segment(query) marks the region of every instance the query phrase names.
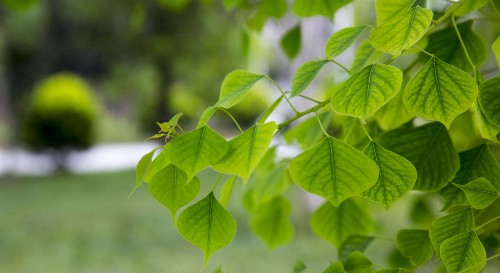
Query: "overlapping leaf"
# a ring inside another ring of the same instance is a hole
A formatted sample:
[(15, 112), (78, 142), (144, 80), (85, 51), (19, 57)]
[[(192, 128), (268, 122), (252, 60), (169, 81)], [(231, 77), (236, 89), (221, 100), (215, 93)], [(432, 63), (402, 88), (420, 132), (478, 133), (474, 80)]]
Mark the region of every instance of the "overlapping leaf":
[(400, 89), (402, 81), (402, 71), (396, 67), (382, 64), (374, 64), (364, 68), (359, 72), (351, 76), (334, 94), (332, 98), (332, 105), (334, 110), (339, 113), (361, 118), (363, 119), (370, 116), (374, 113), (392, 98)]
[(362, 33), (368, 26), (353, 26), (355, 27), (350, 27), (342, 29), (337, 31), (331, 36), (327, 42), (325, 50), (326, 58), (328, 59), (332, 59), (339, 55), (349, 48), (360, 36)]
[(154, 154), (157, 149), (154, 149), (148, 153), (143, 156), (139, 161), (136, 167), (136, 179), (135, 184), (130, 194), (131, 196), (135, 191), (135, 190), (141, 186), (151, 166), (152, 160)]
[(218, 107), (229, 108), (233, 106), (242, 100), (247, 95), (251, 88), (256, 82), (265, 77), (264, 75), (255, 74), (247, 71), (241, 70), (235, 70), (228, 74), (223, 81), (221, 87), (219, 99), (215, 106)]
[(373, 47), (368, 40), (364, 40), (359, 46), (356, 51), (351, 69), (351, 71), (356, 72), (357, 72), (363, 68), (365, 66), (374, 63), (374, 59), (378, 59), (376, 58), (382, 54), (382, 53), (376, 50)]
[(266, 243), (269, 248), (274, 248), (287, 243), (293, 238), (294, 230), (293, 226), (289, 217), (290, 215), (291, 207), (287, 200), (282, 197), (276, 197), (268, 202), (260, 205), (257, 209), (253, 211), (250, 221), (250, 226), (253, 232)]
[(473, 208), (482, 209), (486, 208), (498, 198), (499, 194), (494, 186), (486, 179), (481, 177), (481, 178), (472, 181), (464, 185), (455, 184), (457, 187), (464, 191), (470, 203)]
[(320, 121), (324, 128), (328, 128), (330, 124), (332, 117), (331, 110), (326, 112), (321, 113), (316, 117), (312, 117), (302, 121), (296, 125), (292, 128), (286, 131), (283, 135), (285, 139), (288, 143), (292, 143), (295, 140), (300, 144), (303, 149), (307, 149), (321, 139), (324, 135), (318, 121), (318, 117)]
[(388, 19), (376, 27), (372, 29), (370, 37), (370, 42), (375, 49), (397, 56), (399, 56), (403, 50), (405, 50), (411, 47), (421, 39), (427, 31), (432, 19), (433, 15), (431, 11), (425, 8), (418, 6), (416, 6), (404, 12), (398, 12), (398, 15)]
[(329, 267), (322, 272), (324, 273), (344, 273), (345, 271), (343, 265), (340, 261), (338, 261), (329, 265)]
[(319, 15), (325, 16), (332, 19), (336, 11), (343, 6), (351, 2), (353, 0), (295, 0), (292, 7), (294, 12), (297, 16), (304, 17), (309, 17)]
[(287, 32), (282, 38), (280, 43), (281, 47), (289, 59), (294, 59), (298, 54), (300, 50), (301, 46), (301, 29), (300, 24), (298, 24)]
[(413, 188), (414, 189), (426, 191), (435, 191), (445, 186), (448, 182), (452, 180), (459, 168), (459, 158), (447, 131), (445, 127), (439, 123), (435, 122), (414, 128), (402, 128), (385, 133), (380, 136), (378, 143), (395, 153), (404, 157), (414, 165), (417, 171), (417, 180)]
[(236, 176), (233, 176), (226, 181), (221, 189), (220, 198), (220, 204), (225, 208), (226, 208), (228, 203), (229, 203), (237, 178)]
[(420, 0), (376, 0), (376, 8), (377, 20), (378, 24), (379, 24), (404, 12), (408, 10), (412, 7), (417, 4), (421, 4), (422, 8), (426, 6), (418, 2), (424, 2)]
[(313, 231), (319, 236), (332, 243), (334, 246), (339, 247), (352, 235), (366, 235), (370, 233), (373, 227), (373, 220), (369, 211), (353, 199), (349, 199), (341, 203), (338, 207), (334, 207), (330, 202), (327, 202), (314, 212), (310, 220), (310, 224)]
[(401, 156), (383, 148), (383, 147), (374, 142), (371, 142), (364, 148), (363, 153), (375, 161), (379, 168), (379, 176), (376, 184), (363, 193), (364, 196), (378, 203), (387, 209), (404, 194), (411, 190), (417, 178), (417, 173), (415, 167), (407, 160)]
[(378, 167), (374, 162), (360, 151), (332, 137), (328, 137), (304, 152), (293, 159), (290, 164), (290, 173), (294, 181), (302, 188), (307, 191), (324, 197), (330, 201), (334, 206), (338, 206), (342, 201), (352, 196), (359, 194), (375, 184), (378, 177)]
[(228, 244), (232, 241), (236, 231), (236, 222), (230, 213), (222, 207), (215, 197), (212, 191), (206, 197), (189, 207), (180, 214), (178, 219), (177, 226), (179, 232), (182, 237), (203, 251), (205, 258), (205, 263), (207, 263), (212, 253)]
[(375, 113), (374, 116), (375, 119), (381, 128), (385, 131), (393, 130), (399, 127), (415, 117), (409, 113), (406, 108), (402, 100), (402, 92), (398, 92), (392, 99)]
[(294, 76), (292, 81), (292, 85), (291, 96), (297, 96), (301, 94), (311, 83), (316, 77), (322, 68), (328, 61), (326, 60), (315, 60), (306, 62), (299, 67)]
[(485, 115), (477, 100), (476, 100), (475, 104), (474, 102), (475, 113), (474, 113), (480, 133), (482, 137), (489, 140), (493, 142), (500, 143), (500, 126), (495, 125), (495, 124), (488, 119)]
[(195, 176), (188, 184), (186, 173), (172, 164), (170, 164), (156, 173), (152, 178), (148, 189), (152, 196), (169, 209), (174, 220), (175, 218), (176, 212), (195, 198), (199, 192), (200, 188), (200, 181)]
[(256, 173), (255, 177), (252, 177), (253, 189), (253, 197), (255, 203), (266, 202), (272, 199), (281, 194), (285, 191), (288, 186), (289, 182), (287, 178), (287, 174), (288, 162), (280, 162), (279, 164), (275, 165), (273, 169), (266, 171)]
[(345, 260), (348, 256), (350, 254), (355, 251), (365, 252), (366, 248), (371, 244), (371, 242), (376, 238), (372, 236), (356, 235), (352, 235), (346, 240), (343, 243), (340, 247), (338, 252), (338, 256), (340, 260), (345, 261)]
[(466, 208), (461, 210), (439, 218), (434, 221), (431, 226), (429, 236), (430, 234), (431, 241), (438, 256), (440, 253), (440, 247), (443, 242), (448, 239), (459, 234), (465, 233), (474, 230), (475, 226), (474, 221), (474, 217), (471, 208)]
[(230, 148), (226, 155), (219, 161), (212, 166), (217, 170), (221, 172), (237, 175), (246, 180), (262, 158), (266, 152), (274, 135), (276, 129), (276, 125), (273, 121), (262, 125), (258, 124), (253, 126), (233, 139), (229, 141)]
[(475, 231), (471, 231), (457, 235), (443, 242), (440, 248), (440, 252), (444, 263), (449, 273), (456, 273), (460, 272), (469, 273), (479, 272), (486, 264), (486, 252)]
[(483, 82), (480, 87), (480, 93), (479, 91), (478, 101), (481, 109), (487, 120), (494, 124), (496, 126), (500, 126), (500, 76), (498, 76)]
[(427, 230), (411, 229), (401, 229), (397, 234), (397, 245), (401, 252), (405, 257), (409, 258), (412, 263), (413, 264), (418, 266), (426, 264), (431, 258), (434, 253), (434, 249), (429, 236), (429, 232)]
[(159, 171), (165, 167), (170, 164), (170, 160), (162, 150), (156, 157), (152, 160), (151, 165), (147, 173), (144, 177), (144, 182), (149, 182), (154, 175)]
[(165, 146), (164, 151), (173, 164), (187, 173), (188, 178), (188, 182), (200, 171), (223, 158), (229, 150), (230, 146), (228, 142), (224, 138), (207, 126), (203, 126), (195, 130), (179, 136), (170, 141), (168, 145)]
[(360, 273), (369, 272), (370, 267), (373, 263), (362, 253), (358, 251), (355, 251), (348, 256), (343, 264), (345, 270), (350, 273)]
[(473, 78), (463, 71), (442, 61), (436, 57), (432, 57), (408, 83), (405, 88), (402, 95), (403, 100), (409, 112), (413, 114), (427, 119), (440, 121), (448, 128), (453, 120), (453, 119), (470, 108), (476, 97), (478, 90), (477, 85)]

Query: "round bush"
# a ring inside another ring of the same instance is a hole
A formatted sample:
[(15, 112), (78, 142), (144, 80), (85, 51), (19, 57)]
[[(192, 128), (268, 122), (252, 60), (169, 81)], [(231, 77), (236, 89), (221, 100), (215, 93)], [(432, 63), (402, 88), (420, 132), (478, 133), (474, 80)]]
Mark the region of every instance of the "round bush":
[(36, 150), (41, 150), (50, 148), (55, 149), (84, 149), (90, 147), (93, 143), (94, 137), (96, 110), (95, 103), (89, 88), (82, 78), (73, 74), (65, 73), (59, 73), (51, 76), (42, 81), (35, 89), (24, 120), (22, 126), (22, 133), (25, 144), (30, 148)]

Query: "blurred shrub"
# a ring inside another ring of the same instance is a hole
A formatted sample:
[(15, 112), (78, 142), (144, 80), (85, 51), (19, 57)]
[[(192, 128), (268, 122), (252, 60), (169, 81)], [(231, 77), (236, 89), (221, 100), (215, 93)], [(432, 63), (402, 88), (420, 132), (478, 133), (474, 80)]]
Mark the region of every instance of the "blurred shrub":
[(67, 149), (83, 149), (87, 148), (93, 144), (94, 138), (96, 111), (94, 102), (89, 88), (81, 78), (75, 75), (66, 73), (61, 73), (49, 77), (44, 80), (35, 88), (34, 93), (21, 127), (21, 133), (23, 140), (28, 147), (34, 150), (40, 150), (51, 148), (58, 150)]

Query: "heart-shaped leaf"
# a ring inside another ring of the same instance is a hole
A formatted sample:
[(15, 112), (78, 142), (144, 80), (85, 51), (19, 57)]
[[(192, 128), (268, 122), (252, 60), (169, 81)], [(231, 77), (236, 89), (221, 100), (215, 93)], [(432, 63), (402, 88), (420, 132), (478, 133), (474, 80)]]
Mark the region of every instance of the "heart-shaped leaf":
[(475, 231), (471, 231), (457, 235), (443, 242), (440, 248), (440, 252), (444, 263), (449, 273), (459, 273), (457, 272), (470, 273), (479, 272), (486, 265), (486, 252)]
[(500, 109), (500, 76), (498, 76), (483, 82), (480, 87), (480, 93), (479, 91), (478, 101), (482, 111), (486, 118), (496, 126), (500, 126), (500, 111), (497, 110)]
[(322, 68), (328, 61), (326, 60), (315, 60), (313, 61), (309, 61), (301, 65), (296, 72), (293, 78), (292, 82), (292, 86), (291, 95), (292, 97), (300, 95), (311, 83), (316, 77)]
[(471, 208), (466, 208), (461, 210), (442, 217), (438, 218), (433, 222), (431, 226), (429, 235), (437, 255), (440, 255), (440, 247), (443, 242), (448, 239), (456, 235), (471, 231), (475, 229), (474, 217)]
[(327, 42), (325, 50), (326, 58), (328, 59), (332, 59), (339, 55), (349, 48), (360, 36), (362, 33), (368, 26), (357, 26), (345, 28), (337, 31), (331, 36)]
[(289, 59), (294, 59), (298, 54), (300, 50), (301, 46), (301, 29), (300, 24), (297, 24), (297, 25), (288, 31), (282, 38), (280, 43), (281, 47)]
[(254, 74), (247, 71), (241, 70), (235, 70), (228, 74), (223, 81), (220, 92), (219, 100), (215, 106), (218, 107), (229, 108), (240, 102), (247, 95), (251, 88), (256, 82), (265, 77), (265, 75)]
[(410, 259), (411, 263), (418, 266), (426, 264), (431, 258), (434, 252), (433, 246), (430, 240), (429, 233), (427, 230), (411, 229), (401, 229), (397, 234), (397, 244), (399, 249), (404, 256)]
[(486, 179), (481, 177), (481, 178), (472, 181), (464, 185), (454, 184), (459, 188), (465, 193), (470, 203), (473, 208), (482, 209), (486, 208), (498, 198), (499, 194), (494, 186)]

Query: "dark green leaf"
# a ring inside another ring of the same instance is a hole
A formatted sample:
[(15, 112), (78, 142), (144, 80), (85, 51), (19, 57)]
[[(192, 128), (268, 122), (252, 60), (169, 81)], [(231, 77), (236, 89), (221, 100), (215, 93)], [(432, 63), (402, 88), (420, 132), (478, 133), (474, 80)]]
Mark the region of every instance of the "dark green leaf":
[(314, 61), (309, 61), (301, 65), (296, 72), (293, 78), (292, 82), (292, 86), (291, 95), (292, 97), (300, 95), (311, 83), (316, 77), (322, 68), (328, 61), (326, 60), (316, 60)]
[(479, 104), (482, 111), (487, 120), (494, 124), (496, 126), (500, 126), (500, 76), (498, 76), (483, 82), (481, 85), (478, 99)]
[(372, 263), (364, 254), (358, 251), (355, 251), (348, 256), (343, 264), (345, 271), (351, 273), (361, 273), (365, 272), (371, 267)]
[(410, 229), (403, 229), (398, 232), (397, 237), (397, 243), (398, 247), (402, 253), (405, 257), (409, 258), (412, 264), (419, 266), (424, 265), (429, 261), (434, 253), (433, 244), (432, 246), (430, 239), (428, 230)]
[(291, 207), (287, 200), (282, 197), (277, 197), (268, 202), (260, 205), (253, 212), (250, 221), (250, 226), (253, 232), (266, 243), (269, 248), (274, 248), (287, 243), (293, 238), (294, 230), (293, 226), (289, 217), (291, 209)]
[(307, 268), (302, 260), (298, 260), (295, 264), (293, 269), (293, 273), (303, 273), (306, 268)]
[(300, 51), (301, 45), (301, 29), (300, 24), (297, 24), (297, 25), (287, 32), (282, 38), (280, 43), (281, 47), (289, 59), (293, 59), (297, 56)]
[(340, 260), (345, 261), (348, 255), (355, 251), (357, 251), (364, 252), (366, 249), (371, 243), (375, 238), (376, 237), (370, 236), (356, 235), (352, 235), (346, 240), (344, 242), (340, 247), (338, 252), (339, 254), (338, 255)]
[(350, 27), (339, 30), (334, 33), (329, 39), (326, 45), (325, 53), (327, 59), (332, 59), (336, 57), (342, 53), (346, 50), (359, 38), (362, 33), (368, 26), (353, 26), (355, 27)]
[(476, 110), (474, 114), (476, 119), (479, 130), (482, 137), (489, 140), (493, 142), (500, 143), (500, 126), (495, 125), (495, 124), (486, 117), (483, 110), (476, 99), (475, 104), (474, 102), (474, 107)]
[(382, 130), (387, 131), (395, 129), (413, 119), (414, 116), (409, 113), (406, 108), (403, 102), (402, 97), (402, 92), (398, 92), (392, 99), (375, 113), (374, 117), (377, 122), (382, 129)]

